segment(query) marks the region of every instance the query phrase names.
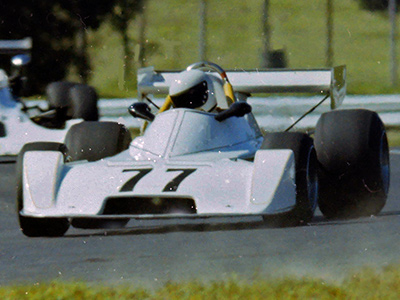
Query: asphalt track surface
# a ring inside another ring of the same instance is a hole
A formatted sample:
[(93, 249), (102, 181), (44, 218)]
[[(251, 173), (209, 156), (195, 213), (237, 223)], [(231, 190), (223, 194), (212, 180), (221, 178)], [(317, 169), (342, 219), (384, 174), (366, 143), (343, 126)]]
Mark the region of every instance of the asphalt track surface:
[(364, 267), (380, 269), (385, 266), (400, 263), (400, 206), (399, 202), (400, 190), (400, 150), (391, 150), (391, 187), (388, 202), (381, 214), (373, 217), (342, 221), (326, 221), (318, 211), (311, 225), (293, 228), (270, 228), (264, 225), (259, 218), (221, 219), (203, 221), (169, 222), (163, 221), (131, 221), (124, 230), (86, 230), (70, 229), (64, 238), (27, 238), (19, 230), (15, 213), (14, 164), (0, 164), (0, 286), (20, 283), (34, 284), (56, 280), (68, 281), (77, 280), (93, 283), (118, 284), (151, 287), (155, 287), (170, 281), (187, 281), (195, 279), (202, 282), (212, 280), (226, 279), (232, 277), (249, 280), (283, 276), (308, 276), (328, 281), (339, 281)]

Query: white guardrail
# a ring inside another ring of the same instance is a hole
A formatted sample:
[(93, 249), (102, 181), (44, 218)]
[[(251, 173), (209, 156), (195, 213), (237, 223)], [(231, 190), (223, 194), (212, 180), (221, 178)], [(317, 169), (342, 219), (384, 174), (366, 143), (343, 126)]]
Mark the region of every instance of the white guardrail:
[[(276, 97), (264, 98), (256, 97), (248, 99), (248, 103), (252, 106), (253, 112), (260, 126), (267, 130), (283, 130), (287, 128), (303, 114), (319, 102), (323, 96), (309, 97), (300, 97)], [(348, 95), (339, 109), (360, 108), (369, 109), (375, 111), (379, 114), (386, 126), (400, 126), (400, 95), (376, 95), (372, 96), (356, 95)], [(102, 120), (108, 120), (117, 121), (124, 124), (129, 127), (137, 127), (141, 126), (142, 121), (135, 119), (129, 115), (127, 108), (137, 99), (101, 99), (98, 104)], [(313, 112), (298, 123), (295, 128), (299, 129), (310, 128), (314, 127), (321, 113), (330, 110), (329, 99)], [(159, 106), (163, 104), (163, 99), (155, 99), (154, 102)]]

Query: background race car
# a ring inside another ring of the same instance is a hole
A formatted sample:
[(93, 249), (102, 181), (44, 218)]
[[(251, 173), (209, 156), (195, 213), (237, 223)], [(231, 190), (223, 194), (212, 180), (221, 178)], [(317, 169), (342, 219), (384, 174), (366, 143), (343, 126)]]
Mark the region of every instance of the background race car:
[(47, 86), (46, 91), (47, 107), (36, 106), (27, 106), (20, 97), (23, 92), (26, 79), (23, 75), (23, 67), (30, 62), (29, 49), (30, 51), (32, 43), (30, 37), (22, 40), (0, 40), (0, 54), (14, 55), (11, 61), (14, 68), (14, 74), (8, 77), (5, 71), (0, 69), (0, 160), (3, 161), (15, 160), (17, 155), (24, 144), (29, 142), (40, 141), (53, 141), (62, 142), (68, 129), (74, 124), (83, 120), (94, 121), (98, 120), (97, 95), (95, 89), (87, 85), (69, 82), (53, 82)]

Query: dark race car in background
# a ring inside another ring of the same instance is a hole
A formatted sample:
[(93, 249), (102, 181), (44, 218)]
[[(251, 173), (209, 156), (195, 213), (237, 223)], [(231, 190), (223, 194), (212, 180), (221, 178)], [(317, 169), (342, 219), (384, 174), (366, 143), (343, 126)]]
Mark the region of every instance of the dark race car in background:
[(98, 121), (97, 95), (95, 89), (87, 85), (69, 82), (53, 82), (47, 86), (46, 91), (47, 107), (42, 107), (37, 105), (33, 106), (26, 105), (20, 96), (23, 90), (26, 79), (22, 74), (23, 67), (30, 62), (30, 57), (29, 53), (32, 43), (30, 38), (19, 40), (0, 40), (0, 54), (4, 54), (13, 56), (11, 60), (15, 73), (9, 76), (5, 72), (4, 70), (0, 69), (0, 160), (7, 158), (7, 160), (13, 160), (25, 143), (37, 141), (46, 141), (61, 142), (64, 140), (66, 133), (71, 126), (83, 120), (92, 121)]

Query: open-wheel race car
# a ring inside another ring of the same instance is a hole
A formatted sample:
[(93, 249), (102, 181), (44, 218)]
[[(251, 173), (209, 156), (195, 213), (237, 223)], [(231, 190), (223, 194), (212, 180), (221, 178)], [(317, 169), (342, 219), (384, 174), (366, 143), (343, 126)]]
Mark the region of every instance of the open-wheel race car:
[(30, 61), (30, 57), (29, 53), (32, 45), (31, 39), (28, 38), (20, 40), (0, 40), (0, 54), (13, 55), (11, 62), (15, 72), (8, 77), (4, 70), (0, 69), (0, 161), (15, 161), (17, 155), (25, 143), (37, 141), (43, 141), (62, 142), (69, 128), (73, 125), (84, 120), (93, 121), (98, 120), (97, 95), (93, 87), (83, 84), (68, 82), (54, 82), (49, 84), (46, 89), (47, 106), (43, 107), (36, 105), (29, 106), (21, 99), (20, 95), (23, 91), (25, 79), (23, 75), (23, 69)]
[[(149, 123), (143, 134), (131, 141), (130, 133), (123, 125), (111, 122), (82, 122), (71, 127), (63, 143), (32, 143), (25, 145), (17, 159), (17, 199), (19, 222), (23, 233), (28, 236), (63, 236), (71, 225), (78, 228), (98, 228), (110, 226), (123, 226), (131, 219), (195, 218), (247, 216), (259, 216), (277, 226), (295, 226), (311, 222), (317, 204), (326, 218), (347, 218), (377, 214), (384, 207), (389, 187), (389, 155), (385, 127), (376, 113), (366, 110), (335, 110), (321, 115), (312, 138), (308, 133), (292, 132), (270, 132), (263, 135), (245, 99), (252, 93), (291, 92), (324, 92), (333, 109), (340, 105), (345, 95), (345, 67), (317, 70), (278, 70), (226, 71), (212, 63), (201, 62), (192, 65), (182, 72), (155, 71), (151, 68), (141, 69), (138, 75), (139, 100), (129, 108), (131, 114)], [(168, 94), (164, 104), (154, 116), (147, 102), (152, 102), (149, 94)]]

